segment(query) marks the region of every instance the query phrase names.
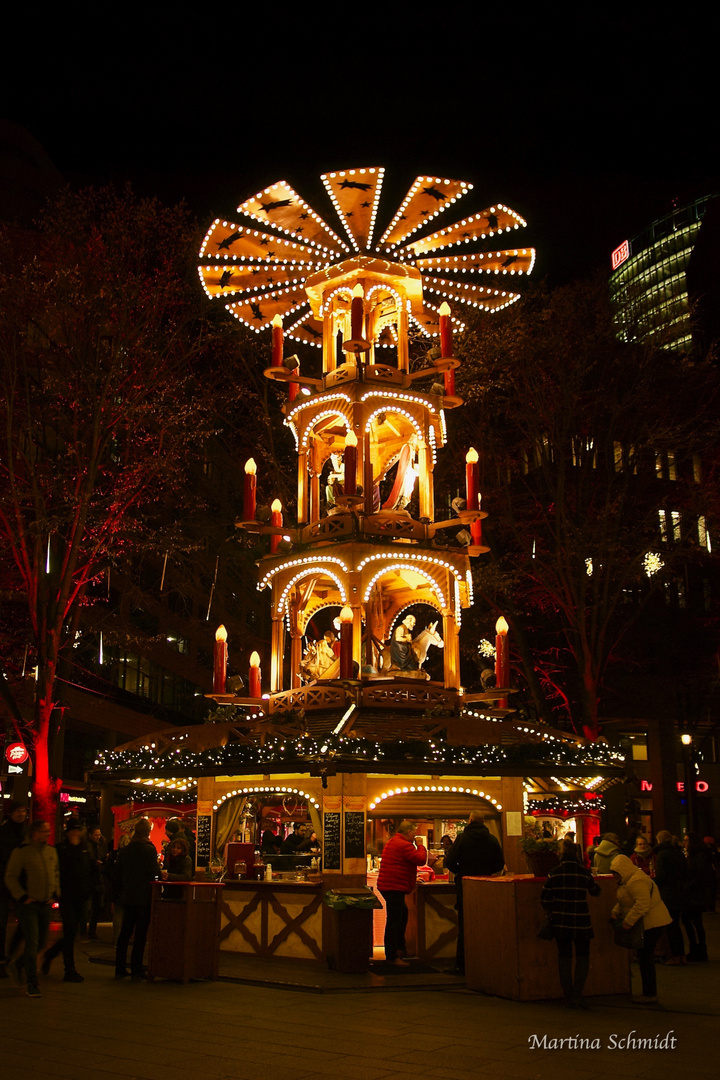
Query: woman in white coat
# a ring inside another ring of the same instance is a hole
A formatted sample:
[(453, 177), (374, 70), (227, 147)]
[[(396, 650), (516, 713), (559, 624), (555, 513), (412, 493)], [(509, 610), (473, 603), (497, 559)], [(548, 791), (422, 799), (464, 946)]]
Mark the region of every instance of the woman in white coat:
[(636, 951), (642, 983), (642, 994), (632, 999), (638, 1003), (657, 1003), (657, 990), (654, 960), (655, 947), (664, 927), (672, 922), (670, 914), (662, 900), (658, 889), (648, 875), (626, 856), (618, 855), (612, 861), (610, 870), (618, 883), (617, 902), (612, 913), (613, 917), (622, 916), (624, 929), (630, 929), (642, 918), (644, 922), (644, 939), (642, 947)]

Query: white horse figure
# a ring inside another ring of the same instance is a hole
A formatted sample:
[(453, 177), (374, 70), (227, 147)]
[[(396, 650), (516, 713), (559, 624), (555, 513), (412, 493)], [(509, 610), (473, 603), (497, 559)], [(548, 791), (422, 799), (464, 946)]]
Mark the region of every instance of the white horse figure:
[[(411, 643), (411, 649), (417, 660), (420, 670), (414, 671), (401, 671), (403, 677), (429, 679), (430, 677), (425, 671), (421, 670), (431, 645), (440, 649), (444, 649), (444, 642), (437, 631), (437, 620), (418, 633)], [(380, 662), (381, 674), (385, 675), (390, 674), (394, 671), (400, 671), (397, 667), (393, 668), (392, 664), (390, 644), (389, 643), (380, 647)]]

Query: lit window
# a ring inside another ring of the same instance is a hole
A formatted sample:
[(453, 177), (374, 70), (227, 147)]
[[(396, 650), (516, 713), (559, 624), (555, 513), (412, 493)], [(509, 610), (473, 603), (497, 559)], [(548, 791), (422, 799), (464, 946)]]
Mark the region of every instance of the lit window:
[(701, 515), (698, 519), (698, 538), (701, 546), (704, 546), (710, 553), (712, 549), (710, 536), (707, 529), (705, 517)]
[(659, 510), (658, 513), (660, 532), (660, 537), (663, 542), (667, 542), (668, 538), (667, 529), (666, 514), (665, 510)]
[(673, 539), (675, 542), (679, 542), (681, 538), (681, 516), (679, 511), (671, 511), (673, 530)]
[(693, 458), (693, 476), (694, 482), (699, 483), (701, 482), (701, 463), (700, 456), (694, 453)]

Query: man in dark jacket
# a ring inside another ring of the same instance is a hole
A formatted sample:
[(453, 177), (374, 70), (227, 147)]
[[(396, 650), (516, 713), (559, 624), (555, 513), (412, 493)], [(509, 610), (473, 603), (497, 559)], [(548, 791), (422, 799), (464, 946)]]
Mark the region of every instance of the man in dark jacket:
[(667, 928), (668, 940), (671, 953), (668, 964), (678, 966), (683, 964), (685, 949), (683, 935), (680, 922), (683, 905), (685, 881), (688, 875), (686, 859), (680, 846), (673, 841), (672, 833), (662, 829), (657, 835), (658, 846), (654, 849), (655, 859), (655, 883), (659, 889), (661, 897), (671, 916), (672, 922)]
[(474, 809), (470, 814), (467, 826), (457, 837), (445, 860), (445, 866), (455, 874), (457, 897), (458, 931), (456, 961), (456, 972), (464, 975), (465, 967), (463, 898), (462, 883), (463, 876), (490, 876), (500, 873), (504, 867), (504, 858), (501, 845), (484, 824), (482, 812)]
[[(12, 905), (12, 897), (4, 882), (5, 871), (13, 850), (24, 843), (26, 835), (27, 806), (22, 802), (14, 801), (5, 806), (5, 819), (0, 827), (0, 978), (7, 977), (5, 969), (6, 957), (5, 950), (9, 912)], [(19, 926), (14, 936), (12, 945), (7, 955), (12, 955), (20, 941)]]
[[(133, 837), (126, 847), (120, 850), (117, 862), (123, 918), (116, 949), (115, 977), (120, 980), (130, 974), (134, 980), (142, 980), (145, 975), (143, 959), (145, 945), (150, 922), (152, 891), (152, 884), (159, 876), (157, 852), (149, 838), (151, 826), (147, 819), (141, 818), (136, 824)], [(127, 949), (134, 929), (134, 939), (131, 957), (131, 971), (127, 972)]]
[(57, 846), (60, 875), (60, 911), (63, 928), (63, 936), (46, 950), (41, 969), (44, 975), (48, 974), (53, 959), (62, 951), (64, 964), (64, 982), (83, 982), (84, 978), (76, 969), (74, 957), (74, 944), (76, 936), (84, 920), (86, 904), (92, 890), (93, 876), (90, 853), (83, 840), (83, 826), (78, 820), (70, 819), (66, 825), (64, 841)]

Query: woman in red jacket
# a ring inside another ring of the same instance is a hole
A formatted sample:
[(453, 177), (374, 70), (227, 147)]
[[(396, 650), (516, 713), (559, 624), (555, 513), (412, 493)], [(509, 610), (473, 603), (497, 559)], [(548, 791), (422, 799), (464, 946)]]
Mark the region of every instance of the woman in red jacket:
[(428, 851), (420, 844), (415, 846), (416, 825), (404, 819), (383, 851), (377, 885), (386, 905), (386, 922), (384, 940), (386, 960), (398, 967), (408, 967), (408, 963), (400, 957), (399, 953), (405, 953), (405, 933), (408, 917), (408, 911), (404, 897), (416, 887), (417, 866), (426, 864)]

